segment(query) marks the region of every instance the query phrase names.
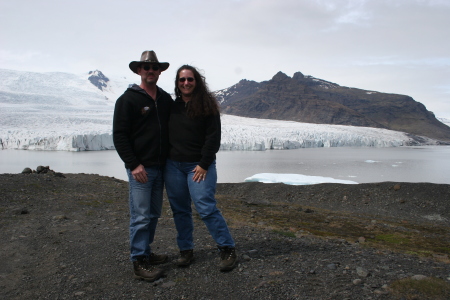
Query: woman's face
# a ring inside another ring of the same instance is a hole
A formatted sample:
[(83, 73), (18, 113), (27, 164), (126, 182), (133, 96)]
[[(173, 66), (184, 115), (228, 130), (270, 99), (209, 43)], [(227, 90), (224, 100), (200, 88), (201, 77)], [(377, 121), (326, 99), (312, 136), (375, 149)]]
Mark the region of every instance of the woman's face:
[(179, 72), (178, 87), (182, 95), (183, 96), (190, 97), (192, 94), (195, 88), (196, 84), (195, 78), (193, 72), (190, 70), (184, 69)]

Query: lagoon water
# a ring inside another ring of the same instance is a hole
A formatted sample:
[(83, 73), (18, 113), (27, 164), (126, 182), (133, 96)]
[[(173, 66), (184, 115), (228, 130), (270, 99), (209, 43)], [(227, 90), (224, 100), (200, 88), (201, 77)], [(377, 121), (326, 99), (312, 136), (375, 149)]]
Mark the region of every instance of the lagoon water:
[[(367, 148), (351, 148), (347, 147), (329, 148), (308, 148), (289, 150), (255, 151), (220, 151), (217, 156), (218, 181), (222, 183), (231, 183), (242, 182), (250, 176), (260, 173), (298, 174), (314, 176), (330, 177), (335, 179), (350, 180), (360, 183), (389, 181), (402, 182), (426, 182), (450, 184), (450, 146), (424, 146), (422, 147)], [(39, 165), (49, 166), (55, 171), (65, 173), (79, 173), (98, 174), (127, 180), (126, 173), (122, 162), (115, 151), (92, 151), (76, 152), (52, 151), (0, 150), (0, 173), (20, 173), (26, 166), (35, 169)]]

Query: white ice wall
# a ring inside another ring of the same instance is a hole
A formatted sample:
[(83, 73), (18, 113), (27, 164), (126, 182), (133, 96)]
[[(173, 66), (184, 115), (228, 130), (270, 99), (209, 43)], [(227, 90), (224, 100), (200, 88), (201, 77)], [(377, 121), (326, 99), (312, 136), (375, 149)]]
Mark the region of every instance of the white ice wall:
[[(402, 132), (374, 128), (319, 124), (313, 124), (283, 121), (252, 119), (226, 115), (222, 115), (222, 129), (221, 150), (265, 151), (270, 149), (277, 150), (303, 148), (328, 147), (394, 147), (419, 144)], [(93, 128), (99, 128), (99, 124), (87, 123), (77, 124), (78, 131), (71, 132), (65, 127), (59, 131), (53, 127), (52, 130), (30, 130), (0, 131), (0, 144), (2, 149), (47, 150), (79, 151), (100, 150), (109, 150), (114, 149), (111, 132), (111, 126), (103, 126), (101, 130), (94, 131)], [(434, 144), (435, 140), (429, 140), (427, 144)]]

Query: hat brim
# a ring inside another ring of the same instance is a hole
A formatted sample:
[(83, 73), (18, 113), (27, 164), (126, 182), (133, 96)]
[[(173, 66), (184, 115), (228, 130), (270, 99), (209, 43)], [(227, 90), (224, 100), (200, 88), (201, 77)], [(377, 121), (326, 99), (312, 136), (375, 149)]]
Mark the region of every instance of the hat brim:
[[(147, 63), (149, 63), (150, 62), (136, 61), (132, 61), (131, 63), (130, 61), (129, 67), (133, 72), (137, 74), (137, 70), (140, 65)], [(170, 64), (167, 62), (160, 62), (158, 63), (157, 64), (159, 65), (161, 72), (167, 70)], [(152, 63), (152, 64), (156, 64), (156, 63)]]

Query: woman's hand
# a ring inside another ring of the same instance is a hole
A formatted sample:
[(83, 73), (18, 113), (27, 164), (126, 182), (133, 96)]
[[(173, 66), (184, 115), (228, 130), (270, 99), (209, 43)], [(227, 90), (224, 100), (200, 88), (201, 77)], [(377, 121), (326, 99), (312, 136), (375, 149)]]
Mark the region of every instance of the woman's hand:
[(193, 179), (193, 181), (198, 182), (205, 180), (207, 171), (202, 168), (198, 165), (193, 169), (194, 174)]

